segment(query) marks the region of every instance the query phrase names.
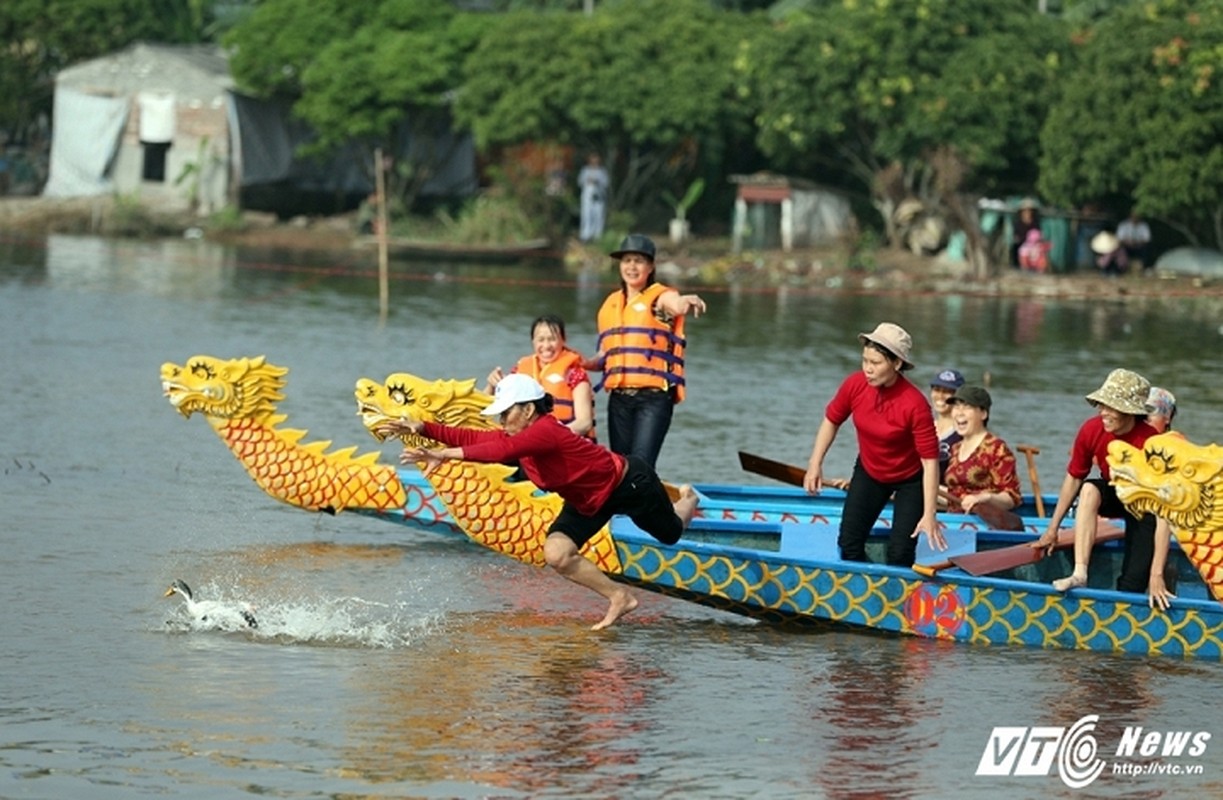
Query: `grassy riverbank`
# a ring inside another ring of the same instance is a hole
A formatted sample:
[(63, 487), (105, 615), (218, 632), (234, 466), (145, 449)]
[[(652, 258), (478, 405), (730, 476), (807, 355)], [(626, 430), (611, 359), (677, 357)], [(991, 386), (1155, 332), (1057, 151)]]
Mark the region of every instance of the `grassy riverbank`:
[[(1091, 299), (1106, 302), (1169, 302), (1191, 296), (1223, 299), (1223, 282), (1182, 275), (1148, 273), (1109, 279), (1087, 270), (1066, 274), (1036, 275), (1005, 268), (984, 281), (971, 277), (967, 264), (886, 248), (852, 251), (844, 247), (812, 248), (793, 251), (749, 251), (734, 253), (729, 238), (698, 238), (676, 249), (659, 234), (659, 276), (674, 284), (735, 284), (750, 288), (785, 287), (866, 293), (933, 293)], [(70, 199), (0, 198), (0, 230), (29, 236), (61, 233), (148, 238), (199, 236), (224, 243), (256, 248), (341, 251), (350, 256), (357, 238), (355, 214), (281, 222), (265, 214), (219, 214), (205, 221), (185, 214), (158, 214), (137, 204), (107, 197)], [(603, 249), (584, 246), (572, 239), (554, 251), (573, 272), (610, 265)], [(421, 220), (421, 239), (443, 234)]]

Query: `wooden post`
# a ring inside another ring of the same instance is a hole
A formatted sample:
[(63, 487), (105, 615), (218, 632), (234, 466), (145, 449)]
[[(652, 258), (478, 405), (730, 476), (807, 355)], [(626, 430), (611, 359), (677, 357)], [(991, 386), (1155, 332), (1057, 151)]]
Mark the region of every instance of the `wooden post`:
[(375, 165), (376, 210), (375, 221), (375, 233), (377, 237), (379, 272), (380, 325), (384, 325), (388, 317), (389, 301), (388, 262), (388, 224), (386, 207), (385, 186), (382, 151), (378, 147), (374, 153)]

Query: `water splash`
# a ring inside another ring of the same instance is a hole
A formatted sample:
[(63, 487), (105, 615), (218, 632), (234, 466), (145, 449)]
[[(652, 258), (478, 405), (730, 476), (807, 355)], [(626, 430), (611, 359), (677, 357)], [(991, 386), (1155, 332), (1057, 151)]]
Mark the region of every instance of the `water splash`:
[(231, 598), (214, 585), (204, 585), (198, 595), (211, 598), (234, 610), (246, 608), (254, 614), (259, 627), (253, 628), (233, 624), (229, 615), (218, 615), (218, 620), (193, 618), (184, 605), (177, 605), (166, 624), (169, 629), (178, 632), (220, 632), (257, 641), (285, 644), (306, 644), (330, 647), (392, 649), (412, 646), (438, 627), (441, 617), (440, 612), (420, 609), (404, 602), (388, 603), (353, 596), (329, 598)]

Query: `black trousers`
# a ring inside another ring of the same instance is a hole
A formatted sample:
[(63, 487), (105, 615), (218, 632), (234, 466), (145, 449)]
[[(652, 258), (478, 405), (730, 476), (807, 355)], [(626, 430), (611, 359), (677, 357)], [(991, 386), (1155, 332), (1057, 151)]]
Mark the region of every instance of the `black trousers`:
[(1123, 520), (1125, 533), (1123, 547), (1123, 558), (1117, 585), (1119, 591), (1146, 593), (1149, 585), (1150, 571), (1154, 556), (1156, 517), (1148, 513), (1140, 518), (1132, 514), (1119, 499), (1113, 486), (1103, 479), (1093, 479), (1085, 482), (1096, 486), (1101, 494), (1100, 517), (1119, 518)]
[(924, 512), (924, 502), (921, 470), (905, 480), (895, 483), (882, 483), (871, 477), (857, 460), (854, 468), (845, 502), (838, 540), (842, 558), (848, 561), (869, 561), (865, 549), (867, 539), (889, 499), (895, 498), (886, 558), (888, 565), (911, 566), (915, 560), (917, 540), (911, 537)]

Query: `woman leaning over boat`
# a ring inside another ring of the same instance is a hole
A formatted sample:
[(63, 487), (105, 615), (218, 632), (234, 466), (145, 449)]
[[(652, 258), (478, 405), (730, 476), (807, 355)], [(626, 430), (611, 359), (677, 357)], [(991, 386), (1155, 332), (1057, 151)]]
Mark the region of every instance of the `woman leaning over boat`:
[(890, 565), (911, 566), (916, 558), (916, 537), (924, 532), (935, 549), (946, 549), (946, 543), (936, 518), (938, 490), (938, 444), (930, 405), (925, 394), (902, 374), (915, 366), (909, 359), (913, 340), (901, 326), (885, 322), (858, 337), (862, 345), (862, 369), (846, 378), (825, 409), (804, 479), (804, 489), (814, 495), (824, 486), (823, 461), (842, 424), (852, 416), (860, 449), (846, 495), (838, 542), (843, 560), (868, 561), (865, 547), (868, 536), (890, 498), (895, 497), (886, 561)]
[(613, 581), (578, 551), (616, 514), (628, 515), (637, 526), (665, 544), (675, 544), (693, 518), (699, 498), (691, 486), (680, 486), (678, 499), (673, 503), (653, 468), (638, 457), (617, 455), (568, 429), (551, 413), (553, 402), (539, 382), (524, 374), (509, 374), (496, 385), (494, 401), (480, 413), (499, 417), (503, 430), (487, 430), (449, 426), (412, 419), (385, 421), (377, 430), (388, 437), (408, 432), (448, 445), (439, 449), (404, 447), (400, 463), (421, 465), (426, 476), (445, 460), (455, 459), (481, 463), (518, 464), (538, 489), (554, 492), (563, 499), (563, 506), (550, 526), (543, 546), (546, 563), (562, 576), (603, 596), (609, 603), (605, 617), (591, 629), (603, 630), (639, 604), (627, 587)]

